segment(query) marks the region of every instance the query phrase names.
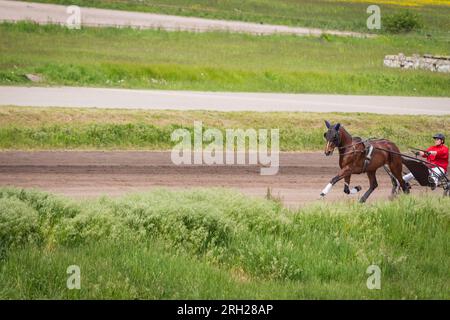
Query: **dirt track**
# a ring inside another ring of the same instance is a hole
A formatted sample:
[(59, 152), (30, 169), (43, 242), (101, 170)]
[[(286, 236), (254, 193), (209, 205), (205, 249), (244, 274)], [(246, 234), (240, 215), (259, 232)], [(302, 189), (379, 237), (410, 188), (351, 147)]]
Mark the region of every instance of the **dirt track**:
[[(337, 156), (326, 157), (321, 153), (280, 153), (280, 169), (278, 174), (273, 176), (261, 176), (258, 166), (173, 166), (168, 152), (67, 152), (48, 151), (50, 152), (0, 152), (0, 186), (36, 187), (53, 192), (79, 198), (99, 196), (104, 194), (116, 196), (131, 192), (144, 191), (157, 187), (181, 188), (204, 187), (227, 187), (237, 189), (248, 195), (264, 197), (268, 187), (272, 188), (272, 195), (281, 198), (286, 206), (293, 207), (318, 200), (320, 191), (337, 172)], [(379, 189), (376, 190), (369, 200), (380, 199), (388, 199), (391, 186), (387, 175), (382, 168), (378, 174)], [(350, 199), (358, 199), (363, 193), (349, 197), (343, 193), (343, 185), (340, 181), (324, 201)], [(353, 175), (351, 185), (361, 185), (364, 191), (369, 187), (366, 175)]]

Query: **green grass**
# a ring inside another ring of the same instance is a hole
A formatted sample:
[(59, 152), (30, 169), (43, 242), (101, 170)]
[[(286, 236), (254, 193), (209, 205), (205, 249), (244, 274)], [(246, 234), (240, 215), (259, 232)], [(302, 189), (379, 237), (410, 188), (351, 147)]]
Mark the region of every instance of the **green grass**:
[[(332, 204), (320, 203), (293, 212), (272, 201), (250, 198), (226, 189), (220, 189), (173, 192), (162, 190), (116, 198), (103, 197), (96, 200), (75, 201), (36, 191), (5, 188), (0, 190), (0, 237), (1, 241), (0, 278), (0, 299), (18, 298), (73, 299), (87, 298), (192, 299), (281, 299), (337, 299), (449, 299), (450, 229), (449, 198), (403, 196), (393, 201), (363, 205), (351, 202)], [(69, 265), (78, 265), (81, 270), (81, 290), (67, 290), (66, 285), (67, 275), (66, 270)], [(366, 268), (374, 263), (381, 268), (381, 290), (368, 290)]]
[(450, 38), (444, 39), (427, 38), (419, 35), (380, 36), (375, 39), (362, 39), (325, 36), (321, 38), (288, 36), (256, 36), (222, 33), (207, 33), (167, 32), (154, 30), (106, 29), (85, 28), (79, 31), (56, 26), (39, 26), (28, 23), (0, 24), (0, 85), (28, 85), (32, 83), (23, 76), (28, 73), (40, 74), (44, 79), (41, 85), (65, 85), (111, 87), (155, 89), (180, 89), (216, 91), (283, 92), (427, 96), (450, 96), (450, 75), (416, 70), (400, 70), (383, 67), (383, 56), (401, 52), (408, 54), (419, 53), (448, 54), (450, 47)]
[[(186, 16), (191, 16), (220, 19), (245, 21), (269, 24), (276, 24), (311, 27), (328, 29), (349, 30), (367, 32), (366, 21), (369, 16), (366, 12), (367, 7), (375, 3), (369, 1), (360, 3), (346, 1), (320, 0), (245, 0), (212, 1), (190, 0), (145, 0), (141, 1), (125, 0), (39, 0), (38, 2), (56, 3), (61, 4), (115, 9), (168, 14)], [(440, 6), (430, 5), (417, 7), (383, 4), (379, 4), (383, 16), (390, 15), (407, 9), (422, 16), (425, 26), (423, 32), (448, 35), (450, 24), (448, 17), (450, 13), (450, 6)]]
[(170, 150), (175, 144), (169, 137), (176, 128), (185, 128), (192, 133), (194, 121), (202, 121), (204, 130), (208, 128), (217, 128), (224, 133), (226, 129), (269, 129), (280, 128), (280, 151), (305, 151), (322, 150), (324, 146), (323, 134), (325, 130), (324, 119), (330, 120), (334, 123), (340, 122), (351, 134), (367, 138), (386, 138), (391, 140), (406, 152), (410, 146), (424, 147), (432, 143), (430, 128), (436, 128), (445, 133), (450, 133), (450, 116), (429, 116), (383, 115), (360, 113), (314, 113), (292, 112), (224, 112), (202, 111), (150, 111), (93, 109), (0, 107), (0, 149), (5, 150), (21, 149), (26, 150), (54, 149), (143, 150)]

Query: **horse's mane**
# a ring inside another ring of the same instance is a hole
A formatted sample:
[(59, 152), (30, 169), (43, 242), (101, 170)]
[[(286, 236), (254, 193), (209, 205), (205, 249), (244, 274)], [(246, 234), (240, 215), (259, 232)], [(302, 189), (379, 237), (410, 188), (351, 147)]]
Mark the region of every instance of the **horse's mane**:
[(341, 126), (341, 129), (353, 140), (357, 140), (355, 141), (359, 142), (363, 140), (359, 137), (354, 137), (344, 128), (346, 127)]

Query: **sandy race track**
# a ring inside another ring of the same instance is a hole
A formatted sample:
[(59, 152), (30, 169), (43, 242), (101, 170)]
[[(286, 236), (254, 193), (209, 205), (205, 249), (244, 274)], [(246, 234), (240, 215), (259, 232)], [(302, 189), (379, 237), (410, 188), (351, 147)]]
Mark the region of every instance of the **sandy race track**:
[[(165, 187), (177, 189), (200, 187), (224, 187), (236, 189), (248, 195), (264, 197), (269, 186), (272, 190), (272, 195), (281, 198), (286, 206), (295, 207), (318, 200), (320, 191), (337, 172), (337, 155), (326, 157), (321, 153), (280, 153), (280, 169), (277, 175), (269, 176), (261, 176), (258, 166), (177, 166), (171, 163), (169, 152), (143, 152), (137, 151), (103, 152), (93, 151), (87, 152), (73, 151), (13, 152), (0, 152), (0, 186), (33, 187), (77, 198), (92, 197), (103, 195), (117, 196), (127, 193), (149, 190), (156, 187)], [(389, 199), (391, 185), (389, 178), (382, 168), (378, 174), (379, 187), (372, 195), (369, 201), (377, 199)], [(349, 196), (343, 193), (343, 182), (339, 182), (324, 201), (345, 200), (355, 201), (363, 194)], [(364, 192), (368, 187), (367, 175), (353, 175), (351, 185), (361, 185)], [(425, 192), (423, 188), (415, 187), (412, 192)]]

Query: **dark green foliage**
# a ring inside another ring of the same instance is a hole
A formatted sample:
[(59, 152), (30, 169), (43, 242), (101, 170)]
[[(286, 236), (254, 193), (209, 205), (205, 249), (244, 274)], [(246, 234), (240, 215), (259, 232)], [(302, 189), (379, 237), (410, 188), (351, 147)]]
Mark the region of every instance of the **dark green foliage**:
[(386, 31), (390, 33), (405, 33), (410, 32), (414, 30), (419, 30), (423, 25), (422, 19), (420, 18), (419, 14), (409, 11), (405, 11), (395, 14), (386, 16), (383, 20), (383, 26)]

